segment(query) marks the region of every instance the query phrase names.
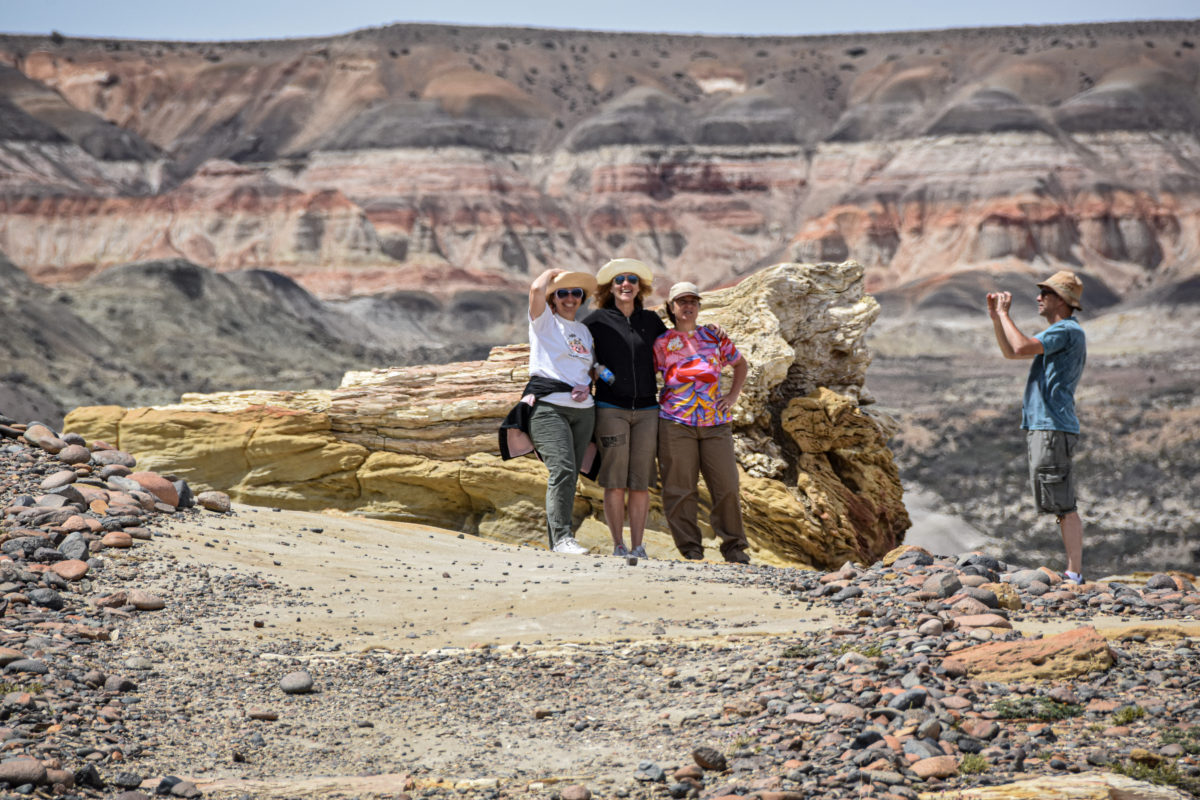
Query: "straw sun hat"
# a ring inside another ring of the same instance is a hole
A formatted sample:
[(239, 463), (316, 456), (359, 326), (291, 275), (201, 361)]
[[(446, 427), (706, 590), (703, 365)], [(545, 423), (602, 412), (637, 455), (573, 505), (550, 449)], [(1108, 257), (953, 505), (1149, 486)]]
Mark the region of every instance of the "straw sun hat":
[(1070, 306), (1076, 309), (1081, 309), (1081, 295), (1084, 288), (1081, 281), (1072, 271), (1062, 269), (1043, 281), (1036, 284), (1039, 288), (1048, 289), (1056, 294)]
[(547, 301), (559, 289), (581, 288), (589, 298), (596, 293), (597, 286), (597, 279), (589, 273), (573, 271), (559, 274), (549, 284), (546, 291)]
[(619, 258), (611, 260), (602, 267), (596, 276), (597, 285), (605, 285), (611, 282), (616, 275), (627, 274), (637, 275), (641, 283), (649, 287), (653, 284), (653, 274), (648, 266), (639, 260), (628, 258)]

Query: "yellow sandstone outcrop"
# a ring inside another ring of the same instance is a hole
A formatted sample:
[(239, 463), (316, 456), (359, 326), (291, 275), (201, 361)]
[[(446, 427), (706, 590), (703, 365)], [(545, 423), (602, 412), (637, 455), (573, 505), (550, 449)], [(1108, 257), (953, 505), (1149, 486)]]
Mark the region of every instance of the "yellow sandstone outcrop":
[[(543, 544), (545, 469), (532, 457), (502, 462), (497, 453), (497, 427), (527, 380), (527, 345), (496, 347), (485, 361), (348, 372), (337, 390), (301, 392), (248, 391), (184, 396), (178, 405), (135, 410), (112, 406), (80, 408), (67, 415), (66, 428), (133, 453), (141, 468), (184, 477), (196, 489), (225, 490), (235, 501), (302, 509), (336, 509), (447, 528), (520, 543)], [(732, 338), (750, 365), (750, 375), (734, 416), (735, 447), (743, 473), (742, 504), (754, 558), (770, 563), (836, 568), (846, 561), (872, 562), (900, 543), (909, 524), (896, 467), (886, 443), (891, 424), (864, 409), (871, 400), (863, 387), (870, 358), (863, 337), (879, 311), (874, 299), (863, 293), (861, 266), (847, 264), (781, 264), (753, 274), (734, 287), (706, 294), (701, 323), (718, 322)], [(582, 479), (574, 516), (602, 520), (602, 490)], [(666, 530), (656, 499), (650, 527)]]

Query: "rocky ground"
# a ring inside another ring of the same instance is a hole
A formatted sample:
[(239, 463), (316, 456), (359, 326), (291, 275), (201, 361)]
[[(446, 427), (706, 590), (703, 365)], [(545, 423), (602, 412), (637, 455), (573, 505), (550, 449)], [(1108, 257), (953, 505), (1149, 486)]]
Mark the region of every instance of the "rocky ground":
[(219, 495), (200, 498), (215, 510), (188, 508), (188, 492), (98, 444), (0, 419), (0, 531), (5, 691), (0, 713), (0, 780), (12, 796), (370, 797), (605, 797), (914, 798), (1035, 781), (1001, 796), (1183, 797), (1200, 794), (1200, 594), (1185, 575), (1139, 575), (1066, 587), (1050, 570), (1012, 567), (985, 556), (942, 557), (905, 547), (878, 564), (826, 573), (652, 559), (633, 567), (609, 556), (569, 557), (422, 529), (334, 516), (223, 506)]

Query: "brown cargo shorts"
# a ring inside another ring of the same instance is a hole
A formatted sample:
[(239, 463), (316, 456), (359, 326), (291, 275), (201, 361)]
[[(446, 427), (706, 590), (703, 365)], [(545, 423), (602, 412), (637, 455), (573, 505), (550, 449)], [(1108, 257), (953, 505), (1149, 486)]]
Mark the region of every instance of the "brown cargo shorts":
[(1027, 430), (1027, 452), (1031, 486), (1038, 512), (1062, 515), (1075, 511), (1077, 506), (1072, 464), (1077, 435), (1060, 431), (1048, 430)]
[(595, 439), (601, 452), (601, 463), (597, 483), (606, 490), (621, 488), (638, 491), (649, 490), (657, 481), (655, 464), (657, 447), (658, 407), (633, 410), (596, 406)]

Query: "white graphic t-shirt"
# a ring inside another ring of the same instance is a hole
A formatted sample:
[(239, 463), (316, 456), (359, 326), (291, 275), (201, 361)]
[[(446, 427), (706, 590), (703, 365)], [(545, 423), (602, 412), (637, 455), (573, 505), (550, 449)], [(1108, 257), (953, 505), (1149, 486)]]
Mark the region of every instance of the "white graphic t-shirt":
[[(564, 319), (553, 313), (547, 304), (540, 317), (529, 322), (530, 360), (530, 374), (559, 380), (572, 386), (591, 383), (590, 372), (593, 361), (593, 340), (589, 329), (581, 322)], [(582, 403), (572, 400), (569, 391), (548, 395), (539, 401), (567, 407), (584, 408), (593, 406), (593, 398), (589, 395)]]

